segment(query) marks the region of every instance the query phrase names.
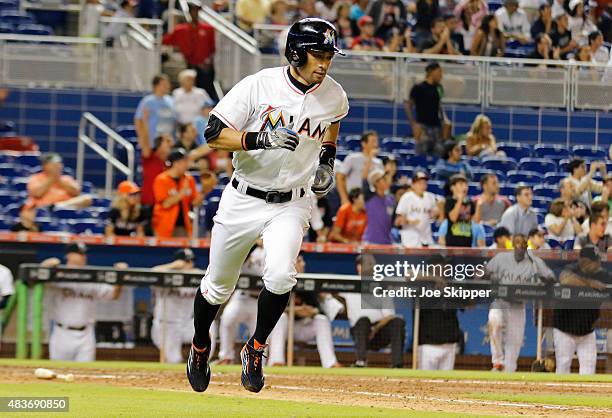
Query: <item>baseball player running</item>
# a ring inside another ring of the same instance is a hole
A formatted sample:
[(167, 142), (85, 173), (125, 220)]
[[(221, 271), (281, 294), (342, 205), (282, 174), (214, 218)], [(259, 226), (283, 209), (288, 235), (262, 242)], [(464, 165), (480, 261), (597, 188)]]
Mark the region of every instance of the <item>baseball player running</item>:
[[(524, 302), (511, 301), (495, 299), (491, 305), (488, 318), (489, 335), (492, 355), (493, 371), (516, 372), (518, 358), (523, 341), (526, 319)], [(527, 239), (524, 235), (516, 234), (512, 241), (514, 250), (510, 252), (501, 252), (495, 255), (486, 266), (486, 270), (492, 281), (502, 284), (533, 284), (554, 281), (555, 275), (542, 259), (527, 252)]]
[[(191, 322), (193, 312), (191, 304), (195, 294), (193, 287), (175, 287), (170, 288), (154, 287), (153, 291), (155, 296), (154, 315), (151, 333), (153, 343), (160, 349), (160, 362), (179, 363), (183, 361), (181, 350), (183, 342), (188, 342), (191, 337), (191, 329), (186, 325)], [(194, 263), (195, 257), (194, 252), (188, 248), (177, 250), (174, 255), (174, 260), (170, 263), (153, 267), (153, 271), (178, 271), (188, 273), (197, 273), (202, 271), (196, 268)]]
[(235, 169), (230, 185), (224, 190), (214, 222), (211, 239), (210, 262), (194, 302), (194, 338), (187, 365), (188, 380), (195, 391), (201, 392), (207, 389), (210, 379), (209, 355), (210, 347), (209, 329), (221, 304), (227, 300), (235, 287), (241, 267), (251, 247), (261, 236), (265, 250), (264, 287), (259, 296), (255, 331), (241, 351), (242, 370), (241, 383), (248, 391), (259, 392), (264, 386), (262, 360), (266, 341), (288, 303), (289, 293), (296, 283), (295, 263), (310, 216), (310, 190), (321, 197), (333, 188), (336, 143), (340, 121), (348, 112), (348, 99), (342, 87), (327, 75), (334, 54), (341, 53), (336, 44), (337, 33), (333, 25), (323, 19), (307, 18), (294, 23), (288, 31), (285, 54), (290, 66), (265, 69), (240, 81), (218, 104), (210, 113), (205, 139), (212, 149), (234, 152), (233, 165)]
[[(2, 311), (6, 306), (11, 295), (15, 293), (15, 290), (13, 280), (13, 276), (11, 270), (4, 265), (0, 265), (0, 314), (2, 314)], [(0, 321), (0, 345), (1, 347), (2, 331), (2, 321)]]

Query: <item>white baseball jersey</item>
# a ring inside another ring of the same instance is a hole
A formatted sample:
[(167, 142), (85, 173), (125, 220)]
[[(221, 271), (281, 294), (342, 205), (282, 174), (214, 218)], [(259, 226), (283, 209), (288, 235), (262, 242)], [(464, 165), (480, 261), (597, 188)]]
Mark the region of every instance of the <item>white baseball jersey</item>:
[(114, 292), (114, 286), (106, 284), (86, 283), (55, 283), (53, 287), (55, 294), (51, 318), (56, 322), (68, 327), (81, 327), (95, 323), (96, 317), (96, 301), (100, 299), (112, 299)]
[(288, 76), (288, 67), (276, 67), (266, 69), (245, 78), (233, 87), (211, 112), (229, 127), (238, 131), (270, 131), (282, 127), (289, 127), (300, 135), (299, 145), (294, 152), (284, 149), (242, 151), (234, 152), (233, 163), (235, 168), (234, 175), (238, 178), (259, 189), (285, 191), (308, 185), (312, 181), (322, 142), (326, 132), (332, 123), (339, 121), (347, 115), (349, 106), (346, 93), (338, 83), (328, 76), (320, 83), (303, 93), (294, 86)]
[[(167, 322), (187, 323), (191, 321), (193, 316), (193, 300), (196, 293), (196, 289), (192, 287), (161, 288), (156, 287), (153, 288), (155, 299), (153, 314), (155, 319), (159, 321), (164, 320)], [(165, 307), (165, 316), (164, 314)]]
[(4, 266), (5, 265), (0, 265), (0, 297), (7, 297), (15, 293), (13, 281), (13, 276), (11, 270)]
[(361, 306), (361, 295), (358, 293), (342, 293), (341, 296), (345, 299), (347, 310), (347, 315), (350, 325), (354, 326), (357, 321), (362, 317), (366, 317), (373, 323), (377, 322), (387, 316), (395, 315), (395, 309), (363, 309)]
[(397, 215), (404, 215), (407, 220), (414, 221), (418, 219), (419, 223), (415, 225), (404, 225), (400, 232), (402, 245), (406, 247), (420, 247), (424, 244), (431, 245), (433, 241), (431, 226), (433, 219), (430, 212), (436, 208), (436, 198), (434, 194), (430, 192), (425, 192), (423, 196), (419, 197), (415, 192), (411, 191), (401, 196), (396, 211)]
[(492, 275), (492, 281), (504, 284), (529, 284), (538, 282), (537, 275), (551, 278), (555, 278), (554, 274), (542, 259), (532, 254), (526, 254), (524, 259), (517, 263), (513, 252), (500, 252), (493, 257), (486, 266), (486, 271)]

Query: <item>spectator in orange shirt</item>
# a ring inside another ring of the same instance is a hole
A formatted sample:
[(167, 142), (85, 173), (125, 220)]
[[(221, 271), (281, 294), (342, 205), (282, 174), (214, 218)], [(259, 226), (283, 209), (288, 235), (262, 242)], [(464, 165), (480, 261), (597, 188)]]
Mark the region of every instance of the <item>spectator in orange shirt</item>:
[(31, 176), (28, 182), (27, 188), (30, 200), (36, 207), (40, 207), (61, 204), (62, 207), (72, 207), (81, 208), (90, 206), (92, 201), (90, 196), (86, 195), (80, 195), (81, 188), (75, 179), (68, 175), (63, 175), (63, 161), (61, 156), (56, 153), (49, 153), (41, 156), (42, 171)]
[(360, 243), (367, 224), (367, 215), (365, 209), (365, 201), (361, 188), (354, 188), (349, 193), (349, 202), (341, 206), (338, 210), (333, 228), (330, 234), (330, 241), (346, 243)]
[(186, 237), (191, 236), (192, 226), (189, 212), (193, 206), (200, 206), (203, 197), (197, 192), (195, 179), (187, 173), (189, 162), (187, 155), (183, 149), (174, 149), (168, 157), (169, 168), (155, 178), (153, 186), (155, 198), (155, 204), (153, 214), (153, 229), (156, 236), (164, 238), (173, 237)]

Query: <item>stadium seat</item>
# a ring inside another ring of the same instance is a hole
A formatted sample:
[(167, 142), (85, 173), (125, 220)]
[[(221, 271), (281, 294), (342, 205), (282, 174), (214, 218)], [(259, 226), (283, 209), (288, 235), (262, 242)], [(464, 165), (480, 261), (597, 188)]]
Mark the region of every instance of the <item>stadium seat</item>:
[(544, 196), (539, 196), (537, 195), (533, 197), (532, 206), (534, 208), (539, 209), (547, 212), (550, 204), (550, 199)]
[(534, 157), (539, 158), (547, 158), (557, 160), (566, 159), (570, 157), (570, 152), (566, 147), (559, 145), (536, 145), (534, 148)]
[(13, 203), (4, 207), (3, 213), (8, 216), (14, 218), (20, 217), (19, 216), (19, 212), (22, 205), (21, 203)]
[(10, 178), (17, 177), (21, 175), (16, 169), (15, 165), (13, 164), (9, 164), (3, 163), (5, 164), (0, 164), (0, 176)]
[(505, 183), (502, 185), (500, 185), (500, 195), (510, 198), (513, 198), (514, 196), (517, 185), (512, 183)]
[(420, 167), (425, 168), (433, 166), (437, 162), (438, 158), (437, 157), (422, 155), (417, 155), (410, 157), (407, 161), (407, 165), (414, 167), (412, 168)]
[(49, 36), (53, 34), (53, 30), (49, 27), (44, 25), (32, 24), (20, 24), (17, 28), (17, 33), (23, 35)]
[(536, 185), (533, 189), (534, 195), (536, 196), (545, 198), (550, 199), (554, 199), (559, 197), (559, 187), (557, 186), (541, 185)]
[(360, 136), (358, 135), (346, 135), (345, 140), (346, 148), (353, 151), (358, 151), (361, 149)]
[(468, 196), (473, 197), (473, 196), (477, 196), (481, 191), (480, 187), (480, 183), (476, 182), (469, 182), (468, 185)]
[(18, 195), (13, 193), (9, 191), (2, 190), (1, 192), (0, 190), (0, 207), (4, 207), (14, 203), (18, 203), (19, 199)]
[(40, 153), (36, 152), (32, 153), (25, 153), (16, 157), (15, 162), (19, 164), (32, 167), (39, 166), (40, 164)]
[(229, 176), (225, 173), (221, 173), (219, 174), (218, 175), (218, 182), (219, 184), (224, 186), (228, 184), (230, 180)]
[(385, 137), (382, 141), (382, 149), (388, 152), (393, 152), (398, 149), (402, 149), (404, 146), (404, 142), (408, 142), (403, 138), (399, 137)]
[(99, 197), (96, 197), (92, 199), (92, 206), (96, 207), (105, 208), (110, 208), (112, 201), (111, 199)]
[(497, 144), (498, 150), (503, 151), (506, 155), (506, 156), (514, 159), (518, 162), (520, 159), (530, 157), (532, 154), (532, 150), (530, 146), (518, 143), (510, 143), (502, 142)]
[(19, 192), (27, 191), (28, 178), (22, 177), (17, 177), (12, 179), (12, 189)]
[(515, 160), (511, 158), (488, 157), (482, 160), (480, 165), (485, 168), (490, 170), (506, 172), (517, 169), (517, 164)]
[(542, 177), (541, 173), (531, 171), (514, 170), (507, 172), (506, 180), (511, 183), (520, 183), (522, 182), (531, 185), (536, 185), (542, 181)]
[(543, 180), (545, 184), (558, 187), (560, 182), (565, 178), (567, 177), (567, 174), (561, 173), (546, 173)]
[(217, 211), (219, 205), (220, 197), (213, 197), (209, 199), (208, 198), (204, 206), (205, 210), (204, 221), (204, 226), (206, 230), (211, 230), (213, 226), (213, 218)]
[(104, 228), (102, 224), (98, 220), (94, 219), (83, 219), (73, 223), (71, 222), (69, 223), (71, 231), (77, 234), (104, 234)]
[(337, 150), (336, 154), (336, 158), (341, 161), (343, 161), (348, 154), (349, 151), (345, 150)]
[(82, 193), (89, 194), (93, 193), (95, 190), (94, 186), (92, 182), (84, 181), (81, 188), (82, 189)]
[(15, 29), (13, 25), (9, 23), (1, 22), (0, 23), (0, 33), (8, 33), (6, 34), (14, 33), (15, 31)]
[(428, 183), (428, 191), (434, 194), (442, 196), (445, 194), (443, 188), (444, 190), (444, 182), (435, 180), (430, 180)]
[(557, 168), (556, 164), (548, 159), (536, 158), (522, 158), (519, 163), (519, 169), (523, 171), (529, 171), (544, 174), (551, 172), (555, 172)]
[(90, 215), (86, 211), (74, 209), (55, 209), (53, 212), (53, 216), (58, 219), (69, 220), (74, 220), (87, 218)]
[(19, 7), (19, 1), (17, 0), (0, 0), (0, 10), (17, 10)]
[(569, 157), (568, 159), (563, 159), (558, 162), (558, 172), (562, 172), (566, 173), (567, 171), (567, 167), (570, 161)]
[(398, 166), (397, 169), (397, 175), (401, 177), (402, 176), (407, 176), (408, 178), (412, 178), (413, 172), (413, 168), (410, 166)]
[(122, 125), (117, 127), (115, 131), (121, 136), (126, 139), (135, 138), (137, 137), (136, 128), (132, 125)]
[(20, 25), (31, 24), (35, 23), (33, 18), (31, 14), (17, 10), (2, 10), (0, 13), (0, 22), (9, 23), (15, 26)]
[(607, 157), (607, 152), (601, 148), (588, 146), (574, 146), (572, 149), (572, 153), (574, 157), (585, 158), (583, 159), (591, 160), (595, 159), (600, 160), (605, 160)]

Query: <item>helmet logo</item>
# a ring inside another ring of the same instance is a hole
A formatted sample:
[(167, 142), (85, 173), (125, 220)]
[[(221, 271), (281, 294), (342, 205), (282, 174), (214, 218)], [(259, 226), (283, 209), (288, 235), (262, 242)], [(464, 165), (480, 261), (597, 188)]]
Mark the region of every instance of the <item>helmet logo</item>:
[(335, 31), (331, 29), (327, 29), (324, 34), (324, 44), (329, 45), (335, 45)]

